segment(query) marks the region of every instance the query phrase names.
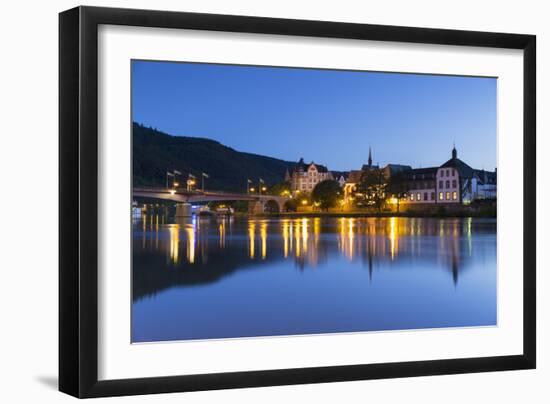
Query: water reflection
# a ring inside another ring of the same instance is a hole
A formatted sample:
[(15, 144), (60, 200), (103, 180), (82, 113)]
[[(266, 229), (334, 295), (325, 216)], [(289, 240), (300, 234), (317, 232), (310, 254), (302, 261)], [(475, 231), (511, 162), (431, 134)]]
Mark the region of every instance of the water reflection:
[[(161, 215), (150, 215), (133, 219), (133, 261), (134, 341), (326, 332), (490, 324), (496, 322), (496, 221), (492, 219), (358, 218), (349, 217), (329, 218), (310, 217), (265, 219), (220, 217), (171, 220)], [(194, 323), (192, 329), (184, 325)]]
[(168, 265), (183, 269), (195, 266), (206, 267), (211, 255), (218, 261), (220, 256), (229, 256), (228, 262), (237, 261), (236, 266), (247, 267), (253, 262), (275, 260), (292, 260), (299, 269), (314, 268), (326, 262), (328, 255), (339, 254), (350, 262), (359, 261), (367, 264), (371, 277), (376, 261), (416, 260), (434, 260), (440, 265), (448, 269), (455, 284), (459, 281), (459, 273), (473, 253), (472, 233), (495, 235), (496, 223), (492, 220), (479, 219), (474, 222), (472, 218), (460, 219), (378, 218), (355, 218), (351, 217), (327, 218), (238, 219), (232, 217), (179, 219), (176, 223), (166, 224), (167, 218), (161, 215), (145, 215), (140, 219), (134, 219), (134, 243), (134, 248), (137, 255), (149, 253), (158, 258), (158, 253), (165, 252)]
[[(392, 217), (385, 219), (337, 218), (338, 248), (342, 255), (352, 261), (367, 255), (386, 256), (393, 260), (402, 253), (421, 256), (425, 241), (422, 237), (437, 237), (439, 245), (438, 252), (440, 256), (446, 257), (450, 254), (457, 259), (459, 254), (459, 243), (466, 243), (468, 256), (472, 256), (472, 218), (462, 219), (413, 219)], [(218, 249), (226, 249), (227, 229), (234, 219), (225, 217), (217, 219), (183, 219), (174, 224), (165, 224), (166, 217), (144, 215), (143, 220), (134, 219), (136, 230), (140, 224), (141, 249), (146, 250), (166, 250), (171, 261), (175, 264), (179, 263), (180, 249), (185, 248), (186, 263), (194, 264), (198, 249), (204, 259), (208, 255), (209, 233), (211, 222), (215, 220), (218, 233)], [(270, 224), (270, 220), (247, 220), (247, 232), (248, 254), (250, 259), (256, 259), (256, 246), (259, 239), (259, 257), (266, 260), (268, 253), (268, 245), (274, 249), (273, 254), (278, 255), (277, 247), (281, 247), (283, 257), (306, 258), (305, 262), (312, 267), (316, 265), (316, 254), (322, 242), (321, 233), (330, 235), (333, 231), (330, 225), (321, 224), (322, 218), (302, 218), (298, 219), (282, 219)], [(494, 223), (478, 223), (478, 232), (494, 230)], [(169, 237), (165, 246), (158, 236), (167, 231)], [(179, 243), (183, 236), (185, 243)], [(406, 241), (400, 246), (401, 239)], [(282, 240), (281, 246), (278, 239)]]
[[(176, 264), (179, 262), (179, 231), (180, 233), (179, 225), (176, 224), (169, 226), (170, 240), (170, 251), (169, 253), (171, 261)], [(156, 240), (158, 240), (158, 230), (156, 233)], [(188, 255), (188, 261), (192, 264), (193, 260), (190, 260)], [(188, 251), (195, 250), (188, 247)]]
[(248, 227), (249, 248), (249, 255), (251, 259), (254, 259), (255, 255), (255, 227), (256, 225), (254, 221), (250, 221)]

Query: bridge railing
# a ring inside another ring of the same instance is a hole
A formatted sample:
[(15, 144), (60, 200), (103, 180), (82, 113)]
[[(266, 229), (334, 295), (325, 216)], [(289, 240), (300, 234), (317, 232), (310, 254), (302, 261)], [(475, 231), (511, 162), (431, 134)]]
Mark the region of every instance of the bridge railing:
[[(171, 193), (174, 189), (175, 188), (155, 187), (133, 187), (132, 192), (135, 193), (139, 192), (160, 193)], [(179, 194), (192, 195), (197, 194), (197, 192), (193, 191), (189, 191), (183, 188), (176, 188), (175, 191)]]
[[(224, 191), (215, 191), (211, 190), (203, 191), (199, 190), (189, 191), (184, 188), (175, 188), (176, 194), (188, 196), (190, 197), (195, 196), (222, 196), (229, 197), (233, 196), (241, 198), (246, 197), (252, 199), (262, 198), (285, 199), (289, 198), (277, 195), (266, 194), (250, 193), (243, 193)], [(171, 194), (174, 190), (173, 188), (155, 187), (133, 187), (133, 193), (154, 193)]]

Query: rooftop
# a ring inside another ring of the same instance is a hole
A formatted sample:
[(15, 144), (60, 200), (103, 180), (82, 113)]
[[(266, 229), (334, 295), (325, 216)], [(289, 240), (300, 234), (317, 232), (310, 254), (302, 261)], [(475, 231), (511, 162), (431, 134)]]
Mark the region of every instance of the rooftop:
[(311, 165), (315, 165), (315, 166), (319, 172), (324, 173), (328, 172), (328, 168), (325, 166), (318, 164), (314, 163), (313, 161), (309, 164), (304, 162), (303, 158), (301, 158), (294, 166), (292, 169), (295, 171), (302, 169), (303, 171), (307, 171), (307, 170)]
[(474, 169), (464, 162), (456, 157), (454, 157), (449, 160), (440, 166), (443, 168), (449, 167), (450, 168), (454, 168), (458, 171), (460, 176), (466, 178), (471, 178), (474, 174)]

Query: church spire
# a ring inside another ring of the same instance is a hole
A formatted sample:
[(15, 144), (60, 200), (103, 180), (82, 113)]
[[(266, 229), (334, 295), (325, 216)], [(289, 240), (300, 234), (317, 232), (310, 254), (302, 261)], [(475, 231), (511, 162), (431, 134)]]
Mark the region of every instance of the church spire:
[(454, 159), (458, 158), (457, 157), (457, 151), (454, 143), (453, 142), (452, 157)]
[(369, 149), (368, 164), (369, 168), (372, 167), (372, 159), (371, 148), (369, 145)]

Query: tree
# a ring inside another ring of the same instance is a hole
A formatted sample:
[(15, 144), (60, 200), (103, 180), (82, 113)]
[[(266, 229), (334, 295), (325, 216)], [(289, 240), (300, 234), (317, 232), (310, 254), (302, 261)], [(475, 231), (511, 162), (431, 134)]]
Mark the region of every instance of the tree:
[(395, 198), (396, 207), (398, 213), (400, 209), (400, 201), (402, 197), (406, 194), (407, 188), (406, 179), (402, 173), (397, 173), (390, 178), (390, 180), (385, 189), (386, 193), (393, 198)]
[(319, 203), (319, 206), (323, 209), (328, 210), (328, 208), (334, 207), (338, 202), (339, 196), (341, 193), (341, 188), (338, 182), (334, 180), (325, 180), (318, 183), (313, 190), (311, 195), (315, 203)]
[(281, 196), (285, 196), (290, 195), (290, 191), (291, 185), (289, 181), (284, 181), (277, 183), (270, 187), (268, 191), (269, 194), (274, 195)]
[(298, 206), (306, 206), (310, 205), (311, 201), (311, 196), (308, 192), (304, 191), (296, 191), (296, 194), (294, 198), (295, 199)]
[(368, 204), (375, 205), (380, 212), (386, 196), (386, 184), (384, 180), (384, 176), (382, 170), (378, 169), (373, 169), (364, 172), (361, 177), (360, 183), (358, 185), (357, 192), (363, 195)]
[(286, 201), (284, 205), (284, 210), (286, 210), (288, 212), (295, 212), (297, 211), (298, 203), (296, 199), (290, 199)]

